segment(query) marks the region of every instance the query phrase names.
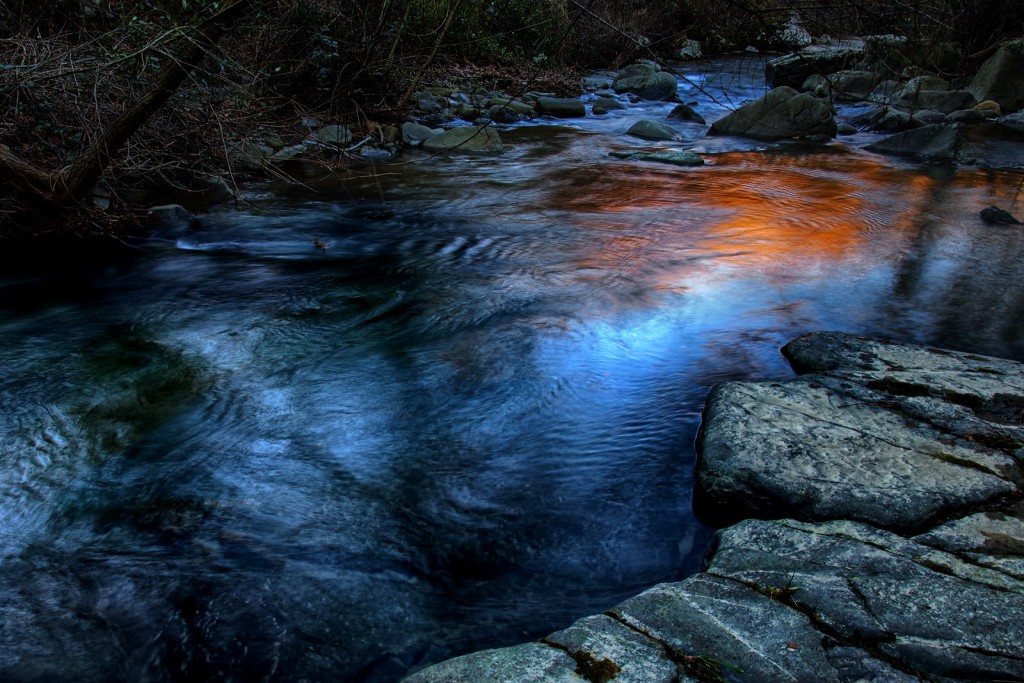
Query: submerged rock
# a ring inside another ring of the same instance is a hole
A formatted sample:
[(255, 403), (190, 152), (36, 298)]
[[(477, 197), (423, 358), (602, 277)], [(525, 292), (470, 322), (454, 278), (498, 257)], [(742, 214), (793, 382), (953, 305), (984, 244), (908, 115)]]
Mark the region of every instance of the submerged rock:
[(1015, 218), (1012, 214), (996, 206), (991, 206), (981, 210), (980, 215), (983, 221), (990, 224), (1020, 224), (1020, 221)]
[(681, 136), (676, 130), (664, 124), (649, 120), (644, 119), (637, 122), (632, 125), (627, 132), (628, 135), (651, 141), (680, 140)]
[(1015, 40), (1004, 45), (983, 64), (969, 86), (970, 91), (978, 101), (992, 100), (998, 103), (1004, 112), (1011, 113), (1024, 109), (1024, 40)]
[(667, 150), (655, 152), (648, 152), (641, 150), (624, 150), (611, 152), (610, 156), (624, 159), (644, 161), (650, 161), (681, 166), (697, 166), (704, 165), (705, 161), (700, 155), (695, 152), (687, 150)]
[(679, 104), (668, 114), (668, 118), (697, 123), (702, 125), (706, 125), (706, 121), (701, 115), (695, 111), (688, 104)]
[(819, 135), (834, 137), (838, 131), (832, 108), (826, 101), (818, 99), (807, 93), (799, 93), (791, 87), (782, 86), (774, 89), (758, 100), (745, 104), (712, 124), (709, 134), (720, 134), (737, 135), (759, 139), (774, 140)]

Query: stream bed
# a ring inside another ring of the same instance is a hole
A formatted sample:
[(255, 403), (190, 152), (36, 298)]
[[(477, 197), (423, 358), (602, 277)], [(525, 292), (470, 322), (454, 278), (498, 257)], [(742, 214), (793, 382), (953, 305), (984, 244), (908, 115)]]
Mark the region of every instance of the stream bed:
[[(504, 156), (429, 159), (420, 152), (340, 178), (250, 184), (239, 204), (159, 227), (131, 260), (0, 276), (0, 675), (4, 681), (394, 681), (415, 668), (464, 652), (534, 639), (659, 583), (696, 573), (712, 533), (691, 511), (695, 437), (705, 396), (716, 381), (792, 376), (777, 349), (805, 331), (840, 330), (1024, 360), (1024, 230), (982, 224), (977, 212), (994, 203), (1021, 215), (1022, 171), (908, 163), (864, 152), (865, 134), (816, 145), (705, 138), (703, 126), (678, 123), (684, 142), (661, 144), (704, 154), (706, 166), (685, 168), (610, 158), (609, 151), (654, 146), (622, 135), (639, 118), (665, 119), (671, 103), (640, 103), (609, 116), (503, 127)], [(710, 120), (764, 89), (758, 59), (690, 66), (679, 93)]]

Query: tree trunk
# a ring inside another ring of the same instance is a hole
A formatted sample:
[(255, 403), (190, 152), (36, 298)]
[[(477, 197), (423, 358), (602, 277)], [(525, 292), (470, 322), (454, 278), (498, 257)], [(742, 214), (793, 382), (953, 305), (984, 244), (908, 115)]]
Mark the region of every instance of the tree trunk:
[(191, 43), (174, 59), (169, 62), (144, 95), (101, 130), (90, 145), (70, 164), (59, 171), (47, 172), (21, 159), (5, 146), (0, 145), (0, 178), (36, 200), (59, 207), (68, 207), (82, 200), (95, 185), (113, 157), (124, 144), (174, 93), (184, 82), (205, 56), (242, 16), (263, 0), (237, 0), (189, 32), (183, 38)]

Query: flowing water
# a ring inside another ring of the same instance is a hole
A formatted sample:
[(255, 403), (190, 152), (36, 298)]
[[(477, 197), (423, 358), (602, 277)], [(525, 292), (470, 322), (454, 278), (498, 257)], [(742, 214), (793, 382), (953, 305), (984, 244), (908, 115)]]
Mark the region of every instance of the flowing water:
[[(899, 163), (860, 151), (861, 136), (819, 146), (769, 145), (703, 136), (703, 127), (678, 123), (686, 147), (706, 153), (706, 167), (682, 168), (611, 159), (608, 152), (641, 145), (621, 135), (637, 117), (663, 118), (671, 105), (652, 103), (566, 125), (521, 125), (503, 131), (508, 153), (495, 159), (408, 157), (355, 178), (249, 187), (245, 203), (160, 228), (127, 263), (23, 273), (0, 282), (0, 679), (11, 681), (393, 681), (414, 668), (464, 651), (531, 640), (653, 585), (696, 572), (711, 534), (691, 513), (695, 436), (704, 397), (715, 381), (792, 375), (777, 349), (801, 332), (835, 329), (1024, 359), (1024, 232), (982, 225), (977, 211), (993, 202), (1021, 214), (1021, 172)], [(692, 71), (680, 91), (710, 118), (763, 88), (756, 65)]]

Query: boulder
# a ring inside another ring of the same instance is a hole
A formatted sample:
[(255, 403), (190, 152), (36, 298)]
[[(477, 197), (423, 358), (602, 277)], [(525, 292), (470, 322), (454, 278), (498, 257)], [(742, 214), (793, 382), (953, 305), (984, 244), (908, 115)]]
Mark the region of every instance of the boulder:
[(990, 206), (981, 210), (980, 215), (983, 221), (989, 224), (1002, 225), (1019, 225), (1020, 221), (1015, 218), (1012, 214), (996, 206)]
[(403, 143), (410, 145), (418, 145), (430, 138), (438, 134), (438, 132), (426, 126), (413, 122), (404, 122), (401, 127), (401, 138)]
[(462, 126), (433, 136), (423, 141), (422, 145), (425, 150), (436, 153), (446, 152), (464, 154), (494, 155), (503, 153), (503, 143), (497, 131), (492, 127)]
[(823, 646), (824, 634), (816, 630), (806, 615), (737, 581), (705, 573), (678, 583), (659, 585), (613, 608), (609, 614), (631, 628), (660, 642), (682, 665), (683, 672), (699, 680), (721, 680), (741, 674), (744, 681), (773, 681), (777, 680), (839, 682), (826, 657)]
[(513, 111), (523, 116), (532, 116), (536, 113), (533, 106), (523, 101), (509, 98), (497, 97), (487, 99), (486, 106), (489, 109), (496, 107), (504, 107)]
[(894, 156), (915, 157), (927, 160), (948, 161), (960, 161), (962, 156), (966, 141), (962, 124), (931, 124), (898, 133), (865, 147), (870, 151)]
[(525, 116), (508, 107), (501, 105), (494, 105), (489, 108), (487, 114), (491, 121), (498, 123), (502, 123), (509, 124), (518, 122), (524, 120)]
[(566, 98), (542, 97), (537, 98), (536, 107), (538, 113), (547, 116), (551, 116), (559, 118), (581, 118), (586, 116), (586, 109), (582, 101), (577, 98)]
[(351, 143), (353, 138), (352, 132), (344, 126), (335, 124), (331, 124), (322, 127), (317, 130), (315, 137), (321, 143), (337, 147), (343, 147)]
[(686, 61), (700, 59), (703, 55), (700, 43), (698, 41), (691, 39), (686, 39), (681, 44), (677, 54), (679, 59)]
[(883, 80), (875, 86), (867, 98), (870, 102), (887, 105), (893, 103), (901, 93), (903, 88), (899, 82), (894, 80)]
[(916, 90), (906, 87), (896, 100), (894, 106), (911, 111), (928, 110), (934, 110), (947, 114), (957, 110), (968, 109), (976, 105), (977, 101), (974, 95), (967, 91), (959, 90)]
[(601, 107), (607, 111), (620, 110), (627, 108), (623, 104), (616, 99), (611, 97), (598, 97), (593, 103), (593, 107)]
[(991, 57), (984, 62), (972, 81), (968, 89), (978, 101), (992, 100), (998, 103), (1004, 112), (1011, 113), (1024, 108), (1024, 40), (1017, 40), (1005, 44)]
[(988, 120), (997, 117), (996, 113), (983, 110), (973, 109), (959, 110), (946, 115), (943, 120), (948, 123), (975, 123)]
[(653, 121), (644, 119), (637, 122), (630, 127), (626, 134), (639, 138), (654, 141), (679, 140), (683, 138), (676, 130), (666, 125)]
[(929, 75), (921, 75), (910, 79), (904, 87), (903, 92), (915, 94), (924, 91), (946, 91), (950, 90), (950, 83), (940, 77)]
[(857, 63), (864, 55), (861, 49), (817, 46), (811, 46), (796, 52), (767, 61), (765, 68), (765, 72), (768, 83), (771, 87), (787, 86), (799, 89), (811, 74), (828, 74), (837, 72), (850, 67)]
[(834, 73), (821, 81), (813, 90), (819, 96), (833, 95), (838, 101), (861, 101), (868, 98), (881, 79), (875, 72), (866, 71), (848, 70)]
[(818, 99), (808, 93), (799, 93), (791, 87), (782, 86), (774, 89), (758, 100), (746, 104), (712, 124), (709, 134), (725, 134), (772, 140), (818, 135), (834, 137), (837, 131), (837, 126), (831, 106), (826, 102)]
[(678, 84), (674, 75), (664, 72), (657, 72), (653, 73), (622, 77), (621, 74), (613, 83), (613, 89), (617, 94), (629, 93), (633, 94), (644, 100), (670, 101), (677, 97)]
[[(1019, 657), (1024, 635), (1024, 583), (1007, 574), (967, 562), (935, 547), (970, 547), (972, 532), (968, 527), (952, 533), (935, 533), (918, 537), (925, 545), (864, 524), (842, 521), (811, 524), (786, 520), (771, 522), (748, 520), (722, 532), (706, 572), (771, 595), (798, 614), (813, 614), (820, 629), (834, 635), (845, 650), (858, 643), (877, 649), (872, 653), (860, 649), (862, 665), (885, 666), (885, 660), (914, 675), (912, 679), (894, 672), (868, 680), (970, 679), (977, 680), (1020, 680), (1024, 673), (1024, 661)], [(848, 654), (836, 659), (833, 647), (825, 647), (825, 659), (838, 670)], [(1017, 535), (1009, 538), (1022, 539), (1017, 525), (1007, 524), (998, 528)], [(845, 682), (861, 679), (864, 674), (840, 675)]]
[(679, 166), (697, 166), (704, 165), (704, 159), (695, 152), (687, 150), (666, 150), (654, 152), (648, 152), (641, 150), (622, 150), (609, 153), (611, 157), (633, 160), (659, 162)]
[(907, 130), (924, 125), (917, 119), (912, 117), (909, 113), (885, 106), (876, 107), (857, 115), (850, 119), (850, 123), (859, 128), (864, 128), (882, 132), (893, 133)]
[(647, 62), (639, 62), (625, 66), (616, 76), (615, 80), (631, 78), (639, 76), (649, 76), (659, 72), (660, 68), (654, 64)]
[(469, 654), (437, 664), (405, 678), (403, 683), (453, 683), (462, 681), (478, 683), (542, 682), (561, 683), (580, 683), (581, 678), (575, 674), (577, 663), (567, 652), (549, 645), (538, 643), (530, 643), (507, 648), (481, 651)]
[[(808, 520), (853, 519), (892, 529), (912, 529), (933, 523), (952, 512), (993, 502), (1016, 491), (1014, 450), (1024, 447), (999, 415), (1004, 406), (1024, 405), (1024, 364), (972, 356), (934, 352), (924, 348), (881, 343), (836, 333), (798, 339), (783, 349), (798, 370), (815, 372), (790, 382), (730, 382), (715, 387), (708, 398), (698, 442), (698, 476), (704, 509), (722, 515), (742, 508), (758, 515), (795, 516)], [(1007, 384), (1021, 387), (1018, 394), (1007, 393)]]
[(668, 114), (667, 118), (697, 123), (702, 125), (706, 125), (706, 120), (699, 114), (686, 104), (679, 104)]

